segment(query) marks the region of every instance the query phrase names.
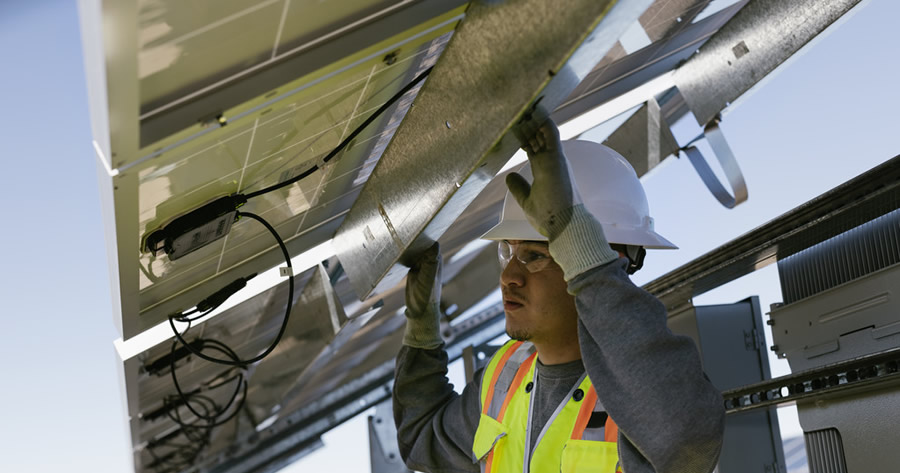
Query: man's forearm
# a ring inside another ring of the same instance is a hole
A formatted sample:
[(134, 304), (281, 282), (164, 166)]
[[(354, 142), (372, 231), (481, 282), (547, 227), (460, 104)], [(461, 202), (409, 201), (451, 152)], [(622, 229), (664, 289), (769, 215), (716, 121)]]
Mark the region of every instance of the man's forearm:
[(473, 463), (471, 450), (480, 412), (477, 386), (470, 384), (461, 395), (456, 394), (446, 376), (448, 358), (444, 349), (423, 349), (403, 346), (397, 358), (393, 396), (394, 417), (398, 432), (398, 439), (401, 455), (409, 467), (426, 472), (475, 472), (479, 470), (478, 465)]
[(724, 425), (724, 410), (721, 395), (703, 375), (697, 350), (690, 338), (674, 335), (667, 329), (665, 308), (655, 297), (633, 284), (624, 271), (625, 258), (577, 275), (569, 284), (569, 291), (575, 294), (579, 317), (579, 339), (586, 369), (596, 388), (600, 399), (627, 439), (623, 446), (633, 449), (621, 456), (626, 471), (649, 471), (647, 463), (628, 469), (630, 453), (643, 458), (658, 471), (712, 471), (718, 458)]

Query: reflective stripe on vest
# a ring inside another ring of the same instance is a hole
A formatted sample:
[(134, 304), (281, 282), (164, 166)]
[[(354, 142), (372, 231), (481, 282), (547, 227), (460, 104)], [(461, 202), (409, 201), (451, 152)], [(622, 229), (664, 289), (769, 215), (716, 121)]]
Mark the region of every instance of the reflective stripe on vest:
[[(473, 445), (473, 455), (478, 458), (483, 473), (499, 473), (592, 472), (613, 473), (619, 471), (616, 442), (618, 430), (614, 422), (606, 415), (589, 378), (585, 374), (548, 420), (537, 440), (537, 445), (530, 449), (531, 394), (534, 390), (526, 390), (529, 381), (536, 383), (536, 351), (531, 343), (510, 341), (495, 353), (484, 372), (481, 382), (482, 411)], [(580, 389), (584, 396), (572, 396), (576, 389)], [(529, 470), (524, 467), (528, 457)]]

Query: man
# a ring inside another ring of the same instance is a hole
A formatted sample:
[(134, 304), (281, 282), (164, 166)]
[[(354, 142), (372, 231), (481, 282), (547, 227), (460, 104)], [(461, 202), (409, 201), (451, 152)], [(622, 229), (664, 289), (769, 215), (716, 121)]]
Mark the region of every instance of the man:
[[(397, 363), (394, 390), (394, 412), (401, 454), (411, 469), (432, 472), (663, 472), (710, 472), (715, 468), (722, 442), (724, 415), (723, 399), (702, 372), (698, 352), (690, 339), (673, 335), (667, 328), (665, 306), (630, 281), (627, 274), (641, 268), (645, 248), (675, 248), (672, 244), (654, 232), (641, 185), (627, 161), (609, 148), (583, 141), (561, 143), (555, 125), (549, 121), (538, 128), (519, 132), (534, 177), (531, 185), (521, 173), (507, 176), (508, 191), (501, 222), (483, 238), (498, 240), (502, 272), (500, 279), (509, 341), (457, 396), (446, 378), (447, 357), (438, 331), (440, 287), (440, 251), (435, 244), (410, 271), (407, 282), (407, 329)], [(580, 182), (588, 200), (583, 203), (576, 182)]]

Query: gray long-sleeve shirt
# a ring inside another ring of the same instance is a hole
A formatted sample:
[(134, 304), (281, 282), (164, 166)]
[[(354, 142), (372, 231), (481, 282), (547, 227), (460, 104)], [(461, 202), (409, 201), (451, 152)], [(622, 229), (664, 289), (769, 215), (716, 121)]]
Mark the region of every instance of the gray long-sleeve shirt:
[[(627, 259), (620, 260), (591, 269), (573, 278), (568, 285), (569, 292), (575, 294), (579, 320), (578, 334), (584, 364), (603, 406), (619, 427), (618, 449), (621, 465), (626, 473), (653, 472), (711, 472), (714, 468), (721, 448), (724, 425), (724, 409), (721, 395), (702, 373), (698, 351), (690, 339), (672, 334), (666, 326), (666, 310), (657, 299), (631, 282), (624, 270)], [(430, 472), (477, 472), (480, 468), (473, 462), (472, 445), (479, 420), (480, 375), (457, 396), (447, 379), (447, 354), (441, 349), (421, 349), (404, 346), (398, 355), (394, 388), (394, 413), (401, 453), (410, 468)], [(551, 401), (547, 407), (551, 412), (557, 406)], [(547, 419), (549, 412), (534, 415)], [(539, 379), (538, 386), (551, 384)], [(572, 386), (558, 386), (567, 391)], [(548, 398), (561, 399), (552, 393)]]

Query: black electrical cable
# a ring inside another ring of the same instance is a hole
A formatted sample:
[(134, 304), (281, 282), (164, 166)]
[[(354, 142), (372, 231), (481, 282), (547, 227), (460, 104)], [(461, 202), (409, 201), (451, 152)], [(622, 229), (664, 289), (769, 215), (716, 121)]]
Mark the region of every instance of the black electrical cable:
[[(247, 383), (242, 373), (228, 379), (227, 381), (209, 389), (213, 390), (226, 384), (231, 381), (236, 379), (235, 389), (231, 396), (224, 406), (220, 407), (214, 405), (213, 414), (206, 413), (202, 414), (195, 409), (191, 404), (191, 400), (195, 398), (201, 398), (200, 390), (185, 394), (181, 389), (173, 370), (173, 382), (184, 406), (199, 419), (212, 422), (216, 421), (218, 417), (227, 412), (235, 400), (242, 387)], [(242, 401), (238, 407), (239, 410), (243, 405)]]
[(272, 344), (262, 353), (252, 358), (245, 360), (236, 359), (230, 360), (212, 357), (202, 353), (202, 351), (196, 349), (186, 341), (181, 333), (179, 333), (173, 322), (182, 314), (172, 314), (168, 318), (171, 327), (177, 339), (193, 354), (205, 360), (226, 365), (243, 367), (260, 361), (273, 351), (283, 336), (286, 330), (291, 312), (294, 290), (294, 277), (292, 271), (292, 264), (285, 243), (274, 228), (260, 216), (247, 212), (238, 212), (238, 216), (245, 216), (256, 220), (265, 226), (273, 235), (282, 251), (286, 264), (289, 269), (289, 281), (288, 298), (284, 318), (279, 331)]
[(188, 315), (196, 313), (197, 311), (183, 313), (179, 316), (174, 317), (175, 321), (183, 323), (191, 323), (195, 321), (199, 320), (205, 317), (211, 313), (215, 308), (198, 314), (192, 317), (188, 317)]
[[(196, 307), (192, 309), (181, 314), (181, 317), (184, 317), (199, 312), (199, 311)], [(183, 321), (188, 321), (188, 319), (182, 320), (183, 319), (179, 319), (179, 321), (185, 322)]]
[[(232, 381), (237, 380), (234, 391), (224, 406), (219, 407), (215, 401), (201, 393), (203, 389), (199, 388), (187, 393), (183, 392), (177, 378), (174, 355), (178, 342), (174, 341), (169, 357), (171, 377), (181, 403), (197, 418), (197, 422), (205, 421), (203, 425), (189, 424), (183, 421), (179, 412), (180, 405), (170, 405), (167, 415), (171, 420), (180, 426), (185, 436), (190, 440), (201, 444), (204, 439), (203, 433), (198, 437), (191, 438), (194, 430), (204, 429), (208, 432), (212, 428), (223, 424), (229, 421), (243, 408), (247, 394), (247, 382), (242, 372), (221, 381), (207, 386), (206, 390), (210, 391), (218, 389)], [(235, 351), (219, 340), (207, 340), (199, 339), (201, 346), (222, 353), (236, 361), (240, 359)], [(224, 418), (219, 418), (228, 411), (237, 397), (243, 386), (243, 394), (241, 400), (231, 414)], [(191, 402), (196, 402), (202, 413), (193, 406)], [(190, 330), (190, 321), (188, 327), (185, 331)], [(170, 404), (167, 400), (166, 404)]]
[[(323, 163), (327, 163), (341, 151), (360, 133), (372, 122), (392, 105), (424, 79), (432, 71), (433, 65), (422, 72), (393, 96), (384, 103), (323, 159)], [(305, 178), (314, 173), (318, 169), (318, 165), (314, 165), (297, 176), (282, 182), (245, 195), (246, 199), (248, 199), (277, 190), (297, 182)]]
[[(205, 422), (201, 419), (195, 420), (193, 424), (182, 419), (181, 413), (176, 409), (172, 409), (167, 414), (168, 418), (181, 427), (181, 431), (188, 440), (201, 445), (212, 430), (205, 424), (199, 426), (197, 422)], [(219, 409), (214, 400), (202, 395), (194, 395), (194, 401), (206, 412), (210, 412)]]
[(147, 467), (156, 469), (160, 467), (164, 467), (167, 469), (157, 470), (164, 472), (173, 471), (181, 468), (182, 464), (186, 463), (185, 460), (179, 460), (174, 457), (182, 452), (177, 449), (162, 456), (157, 455), (152, 447), (147, 449), (154, 461)]
[[(174, 467), (176, 471), (180, 471), (179, 465), (184, 464), (184, 467), (191, 466), (199, 454), (209, 443), (211, 438), (209, 429), (202, 430), (182, 421), (179, 413), (168, 413), (169, 417), (182, 428), (173, 434), (166, 434), (163, 438), (151, 440), (145, 447), (155, 461), (149, 466), (157, 469), (167, 465)], [(174, 449), (160, 457), (154, 449), (165, 447)], [(183, 436), (191, 443), (187, 444), (173, 443), (179, 434)], [(214, 407), (215, 402), (204, 396), (199, 396), (210, 405)], [(173, 463), (179, 460), (173, 457), (177, 454), (182, 457), (181, 463)], [(211, 409), (207, 404), (200, 403), (201, 407), (207, 410)]]
[[(204, 439), (209, 433), (209, 429), (203, 429), (202, 426), (198, 426), (185, 422), (176, 408), (169, 411), (167, 415), (171, 420), (180, 426), (182, 432), (188, 440), (197, 443), (202, 443)], [(198, 403), (207, 413), (216, 407), (214, 401), (204, 396), (196, 396), (198, 399)], [(198, 431), (202, 436), (198, 437), (195, 435)], [(204, 402), (209, 402), (212, 406), (207, 406)]]
[[(196, 390), (188, 393), (184, 393), (177, 378), (174, 360), (174, 355), (178, 342), (173, 342), (170, 357), (171, 361), (170, 366), (170, 372), (174, 386), (184, 406), (199, 419), (212, 422), (216, 421), (218, 417), (227, 412), (239, 393), (242, 385), (244, 385), (245, 395), (237, 409), (238, 411), (242, 406), (246, 396), (246, 381), (242, 372), (215, 385), (208, 386), (207, 390), (214, 390), (237, 378), (237, 381), (234, 392), (224, 406), (220, 408), (213, 403), (213, 414), (209, 414), (209, 410), (203, 414), (197, 411), (191, 404), (191, 399), (195, 396), (202, 399), (198, 395), (201, 389)], [(237, 360), (238, 358), (237, 354), (223, 343), (215, 340), (203, 340), (203, 346), (220, 352)]]
[[(183, 435), (190, 443), (186, 444), (173, 443), (174, 438), (171, 434), (165, 435), (166, 439), (162, 441), (154, 441), (148, 442), (146, 449), (154, 461), (148, 466), (159, 472), (178, 472), (194, 464), (201, 451), (210, 444), (211, 436), (211, 429), (195, 426), (182, 421), (180, 413), (176, 412), (167, 412), (168, 417), (181, 427), (177, 434)], [(216, 408), (215, 402), (206, 396), (197, 395), (198, 406), (207, 413)], [(163, 447), (172, 449), (162, 456), (158, 455), (154, 449)]]
[[(212, 420), (205, 418), (211, 416), (203, 416), (197, 420), (208, 422), (203, 424), (193, 424), (185, 422), (181, 417), (176, 408), (168, 414), (170, 419), (177, 423), (183, 429), (203, 431), (204, 433), (215, 427), (223, 425), (233, 419), (241, 410), (246, 400), (248, 385), (245, 379), (238, 387), (243, 389), (241, 400), (233, 410), (224, 418)], [(217, 415), (223, 415), (226, 409), (221, 409), (210, 398), (200, 395), (192, 395), (191, 399), (196, 398), (202, 401), (211, 403), (216, 410), (220, 411)], [(232, 399), (229, 404), (234, 400)], [(200, 405), (203, 405), (201, 401)]]
[[(153, 461), (146, 466), (160, 472), (179, 472), (193, 465), (200, 453), (210, 442), (211, 438), (208, 430), (203, 432), (203, 436), (199, 438), (191, 437), (184, 428), (160, 438), (152, 440), (146, 444), (145, 450), (150, 454)], [(184, 436), (189, 443), (176, 442), (179, 436)], [(169, 449), (165, 454), (158, 454), (156, 449)]]

